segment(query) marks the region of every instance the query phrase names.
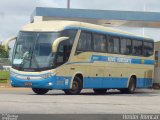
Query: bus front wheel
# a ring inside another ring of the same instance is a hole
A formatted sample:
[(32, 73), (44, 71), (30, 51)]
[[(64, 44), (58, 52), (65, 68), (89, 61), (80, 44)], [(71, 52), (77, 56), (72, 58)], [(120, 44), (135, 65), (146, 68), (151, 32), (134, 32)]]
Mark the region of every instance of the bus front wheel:
[(93, 89), (94, 93), (99, 94), (106, 94), (107, 89)]
[(33, 92), (39, 95), (43, 95), (47, 93), (49, 90), (48, 89), (36, 88), (32, 88)]
[(128, 88), (124, 89), (120, 89), (120, 92), (123, 93), (133, 94), (135, 92), (136, 86), (136, 81), (132, 76), (130, 79)]
[(68, 90), (64, 90), (65, 94), (68, 95), (76, 95), (80, 94), (81, 91), (83, 86), (82, 81), (79, 77), (75, 77), (72, 84), (72, 88)]

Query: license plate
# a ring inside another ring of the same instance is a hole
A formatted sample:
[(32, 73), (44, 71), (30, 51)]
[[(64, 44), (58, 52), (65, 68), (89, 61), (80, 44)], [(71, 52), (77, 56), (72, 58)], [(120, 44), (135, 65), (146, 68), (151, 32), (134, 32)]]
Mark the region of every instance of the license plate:
[(32, 82), (27, 82), (26, 81), (25, 86), (32, 86)]

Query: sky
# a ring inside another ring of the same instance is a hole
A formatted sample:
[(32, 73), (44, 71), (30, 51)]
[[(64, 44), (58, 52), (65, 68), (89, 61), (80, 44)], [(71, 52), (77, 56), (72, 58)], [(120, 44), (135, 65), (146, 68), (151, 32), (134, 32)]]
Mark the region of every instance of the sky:
[[(9, 37), (17, 35), (19, 30), (25, 25), (29, 23), (30, 23), (30, 16), (36, 7), (45, 7), (62, 8), (66, 8), (66, 6), (67, 0), (0, 0), (0, 41), (4, 41), (5, 40)], [(108, 10), (115, 10), (134, 11), (143, 11), (160, 12), (160, 0), (71, 0), (71, 8), (78, 9), (89, 9)], [(155, 39), (156, 41), (160, 40), (160, 35), (156, 33), (160, 33), (160, 29), (146, 28), (144, 31), (145, 35)], [(142, 35), (142, 28), (133, 28), (119, 27), (119, 29), (126, 30), (137, 34)]]

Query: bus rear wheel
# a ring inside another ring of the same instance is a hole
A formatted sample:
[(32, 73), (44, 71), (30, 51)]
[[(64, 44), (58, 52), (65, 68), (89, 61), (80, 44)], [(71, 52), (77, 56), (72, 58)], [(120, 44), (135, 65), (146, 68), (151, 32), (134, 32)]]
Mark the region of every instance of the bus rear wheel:
[(68, 95), (76, 95), (80, 94), (80, 93), (82, 89), (82, 85), (83, 87), (82, 81), (79, 77), (75, 77), (72, 84), (72, 88), (68, 90), (64, 90), (65, 94)]
[(131, 77), (130, 80), (128, 88), (124, 89), (120, 89), (120, 92), (123, 93), (133, 94), (135, 92), (136, 86), (136, 82), (135, 78)]
[(39, 95), (43, 95), (47, 93), (49, 90), (48, 89), (36, 88), (32, 88), (33, 92)]
[(107, 89), (93, 89), (94, 93), (97, 94), (106, 94)]

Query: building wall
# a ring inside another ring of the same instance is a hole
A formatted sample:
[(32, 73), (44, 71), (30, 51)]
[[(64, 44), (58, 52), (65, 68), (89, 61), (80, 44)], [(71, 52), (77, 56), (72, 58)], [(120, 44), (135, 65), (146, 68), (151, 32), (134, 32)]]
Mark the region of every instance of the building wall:
[(156, 42), (155, 43), (155, 62), (156, 60), (155, 67), (155, 78), (154, 82), (156, 85), (157, 83), (159, 87), (160, 85), (160, 41)]

